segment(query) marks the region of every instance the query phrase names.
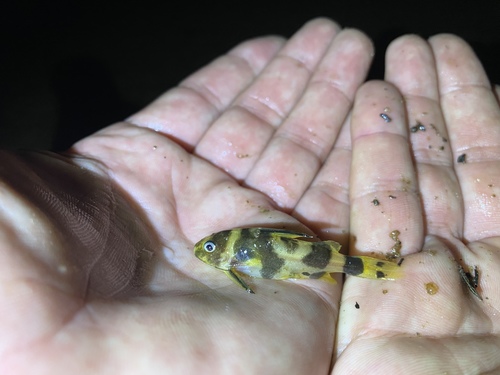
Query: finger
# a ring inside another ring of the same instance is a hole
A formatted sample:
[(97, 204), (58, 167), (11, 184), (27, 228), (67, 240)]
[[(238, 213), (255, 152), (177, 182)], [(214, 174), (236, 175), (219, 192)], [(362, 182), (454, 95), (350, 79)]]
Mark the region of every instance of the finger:
[(438, 35), (429, 40), (435, 56), (438, 75), (441, 104), (449, 135), (455, 171), (461, 188), (465, 213), (464, 236), (468, 241), (499, 235), (500, 205), (498, 200), (500, 195), (500, 111), (498, 103), (482, 66), (471, 48), (460, 38), (450, 35)]
[(250, 87), (241, 94), (233, 104), (207, 132), (196, 148), (197, 154), (230, 173), (234, 177), (241, 180), (245, 178), (252, 167), (253, 167), (275, 131), (282, 123), (300, 98), (310, 78), (311, 73), (315, 68), (338, 31), (338, 26), (331, 21), (323, 20), (316, 20), (308, 23), (294, 35)]
[(279, 128), (245, 181), (247, 185), (265, 193), (284, 209), (292, 209), (309, 186), (331, 150), (340, 130), (351, 107), (355, 92), (366, 76), (373, 51), (371, 43), (365, 35), (355, 30), (347, 30), (340, 33), (335, 39), (313, 75), (306, 89), (305, 93), (283, 125)]
[[(377, 252), (388, 253), (396, 250), (404, 255), (416, 252), (421, 248), (423, 239), (423, 226), (416, 178), (408, 143), (408, 134), (403, 101), (397, 90), (391, 84), (380, 82), (369, 82), (360, 88), (356, 95), (351, 124), (352, 150), (352, 159), (350, 185), (351, 203), (351, 235), (355, 242), (350, 244), (359, 252)], [(379, 114), (389, 115), (390, 122), (385, 121)], [(397, 245), (401, 240), (401, 246)]]
[(283, 45), (284, 39), (277, 37), (265, 37), (244, 42), (186, 79), (178, 86), (168, 91), (145, 108), (126, 120), (138, 126), (149, 128), (171, 137), (189, 149), (194, 147), (207, 129), (231, 103), (254, 79), (269, 62)]
[(295, 207), (291, 214), (311, 229), (322, 239), (332, 239), (345, 246), (348, 242), (350, 207), (349, 202), (349, 179), (351, 160), (350, 116), (348, 116), (341, 128), (337, 139), (333, 148), (318, 172), (313, 181)]
[[(417, 182), (409, 146), (408, 131), (403, 100), (396, 88), (389, 83), (377, 81), (372, 81), (363, 85), (356, 94), (351, 120), (352, 159), (350, 174), (350, 233), (351, 237), (349, 254), (365, 254), (382, 258), (386, 255), (397, 257), (398, 253), (406, 255), (418, 252), (423, 246), (423, 227)], [(366, 304), (380, 305), (383, 293), (381, 290), (390, 291), (388, 304), (398, 290), (399, 282), (361, 279), (349, 276), (344, 284), (339, 319), (337, 350), (342, 350), (354, 340), (360, 328), (365, 332), (375, 331), (380, 332), (393, 331), (392, 321), (384, 318), (393, 310), (384, 307), (372, 309)], [(356, 314), (354, 318), (349, 307), (359, 309), (358, 301), (364, 307), (360, 314)], [(405, 281), (409, 279), (413, 268), (409, 267), (409, 271), (404, 270)], [(378, 324), (368, 324), (368, 331), (365, 323), (374, 321)], [(385, 321), (389, 327), (379, 324)]]
[[(335, 367), (333, 375), (350, 373), (363, 374), (374, 373), (374, 366), (377, 370), (376, 373), (401, 373), (400, 369), (404, 368), (406, 374), (432, 374), (445, 373), (456, 374), (460, 373), (465, 374), (469, 373), (492, 374), (497, 373), (500, 364), (500, 360), (497, 354), (500, 347), (500, 339), (493, 334), (481, 336), (472, 334), (467, 335), (440, 337), (421, 337), (419, 328), (416, 328), (418, 334), (392, 335), (387, 337), (365, 338), (350, 344), (340, 358)], [(408, 361), (409, 356), (418, 360)], [(382, 362), (379, 358), (385, 358)], [(388, 357), (387, 353), (392, 353)]]
[(454, 171), (453, 157), (448, 140), (448, 135), (440, 105), (437, 73), (432, 49), (426, 41), (414, 35), (408, 35), (400, 38), (391, 43), (386, 54), (386, 66), (385, 79), (396, 86), (402, 94), (404, 98), (410, 130), (410, 138), (413, 155), (416, 165), (419, 189), (421, 196), (425, 218), (427, 234), (432, 234), (445, 238), (456, 237), (460, 238), (463, 226), (463, 210), (460, 187)]

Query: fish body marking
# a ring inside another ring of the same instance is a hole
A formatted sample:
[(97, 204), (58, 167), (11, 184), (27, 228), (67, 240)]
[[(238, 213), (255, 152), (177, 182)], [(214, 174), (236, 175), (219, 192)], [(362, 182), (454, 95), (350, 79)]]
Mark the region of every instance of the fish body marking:
[(290, 231), (271, 228), (238, 228), (215, 233), (202, 239), (195, 244), (194, 251), (196, 257), (207, 264), (223, 271), (231, 279), (252, 294), (252, 289), (246, 284), (240, 275), (247, 275), (253, 277), (267, 279), (319, 279), (334, 282), (330, 274), (338, 272), (365, 278), (390, 280), (400, 277), (400, 268), (394, 263), (366, 256), (346, 256), (339, 252), (341, 245), (334, 241), (315, 241), (311, 235)]

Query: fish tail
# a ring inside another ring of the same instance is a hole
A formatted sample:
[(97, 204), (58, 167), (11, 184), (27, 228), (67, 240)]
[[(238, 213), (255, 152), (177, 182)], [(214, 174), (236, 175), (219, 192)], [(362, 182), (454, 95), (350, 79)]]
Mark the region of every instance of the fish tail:
[(349, 275), (365, 278), (374, 279), (393, 280), (401, 277), (401, 267), (396, 263), (367, 256), (345, 256), (345, 260), (343, 268), (343, 272)]

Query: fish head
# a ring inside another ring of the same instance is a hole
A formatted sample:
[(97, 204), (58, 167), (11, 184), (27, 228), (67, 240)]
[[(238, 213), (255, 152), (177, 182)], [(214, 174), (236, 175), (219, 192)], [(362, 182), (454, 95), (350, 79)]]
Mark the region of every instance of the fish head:
[(231, 249), (227, 248), (226, 244), (228, 243), (229, 231), (224, 231), (222, 232), (215, 233), (205, 237), (196, 243), (194, 247), (194, 253), (196, 257), (205, 263), (214, 267), (225, 270), (229, 270), (231, 267), (231, 262), (232, 256)]

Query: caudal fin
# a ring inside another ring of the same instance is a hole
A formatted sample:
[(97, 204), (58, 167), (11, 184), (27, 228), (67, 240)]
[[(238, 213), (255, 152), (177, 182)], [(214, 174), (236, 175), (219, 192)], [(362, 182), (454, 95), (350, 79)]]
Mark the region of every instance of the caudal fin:
[(366, 256), (346, 256), (343, 272), (349, 275), (365, 278), (374, 279), (393, 280), (401, 277), (401, 267), (397, 264), (392, 262)]

